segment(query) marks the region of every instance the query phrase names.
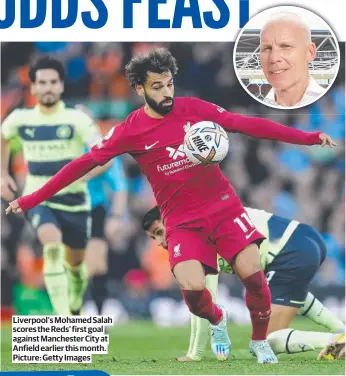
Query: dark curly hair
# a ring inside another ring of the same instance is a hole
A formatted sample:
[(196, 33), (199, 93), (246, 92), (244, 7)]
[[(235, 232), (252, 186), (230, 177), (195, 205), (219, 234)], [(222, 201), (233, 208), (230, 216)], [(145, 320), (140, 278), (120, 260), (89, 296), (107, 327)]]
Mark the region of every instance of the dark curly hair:
[(134, 56), (129, 63), (125, 66), (125, 72), (128, 80), (133, 88), (140, 84), (144, 84), (147, 78), (149, 72), (158, 73), (171, 72), (172, 76), (176, 74), (178, 70), (178, 67), (175, 59), (170, 52), (170, 51), (164, 48), (154, 48), (149, 54), (145, 55)]
[(142, 221), (142, 229), (146, 231), (147, 231), (156, 220), (160, 220), (161, 219), (161, 215), (158, 206), (156, 206), (151, 209), (143, 216)]
[(29, 77), (32, 83), (36, 81), (36, 73), (38, 70), (45, 69), (51, 69), (56, 71), (59, 75), (60, 80), (63, 81), (65, 72), (63, 64), (58, 60), (54, 58), (49, 57), (48, 55), (37, 60), (30, 68), (29, 73)]

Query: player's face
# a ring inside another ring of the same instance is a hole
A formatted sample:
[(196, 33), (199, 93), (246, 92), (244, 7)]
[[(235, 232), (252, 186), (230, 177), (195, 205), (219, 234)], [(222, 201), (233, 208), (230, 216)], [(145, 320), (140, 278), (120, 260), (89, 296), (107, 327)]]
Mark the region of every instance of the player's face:
[(139, 85), (138, 91), (140, 95), (144, 96), (146, 103), (156, 112), (161, 115), (166, 115), (173, 109), (174, 103), (174, 85), (173, 78), (171, 72), (165, 72), (161, 74), (149, 72), (146, 81), (144, 85)]
[(161, 220), (157, 220), (152, 223), (152, 224), (148, 230), (147, 233), (154, 241), (155, 239), (156, 244), (163, 247), (163, 248), (167, 249), (168, 247), (166, 239), (166, 231), (162, 221)]
[(51, 107), (59, 101), (64, 89), (64, 85), (59, 76), (58, 72), (52, 69), (41, 69), (36, 72), (36, 79), (34, 83), (32, 83), (31, 89), (33, 94), (36, 96), (39, 103), (47, 107)]
[(294, 22), (280, 21), (270, 23), (262, 30), (260, 46), (260, 58), (263, 71), (268, 81), (274, 89), (281, 90), (286, 90), (298, 83), (302, 79), (308, 78), (308, 63), (314, 59), (316, 55), (316, 46), (308, 40), (307, 31), (301, 26)]

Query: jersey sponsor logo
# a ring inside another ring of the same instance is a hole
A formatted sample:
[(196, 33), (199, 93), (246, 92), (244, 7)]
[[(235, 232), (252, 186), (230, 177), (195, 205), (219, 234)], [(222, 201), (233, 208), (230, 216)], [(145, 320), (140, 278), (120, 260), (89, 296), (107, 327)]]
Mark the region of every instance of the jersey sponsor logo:
[(166, 147), (166, 149), (169, 153), (169, 158), (171, 158), (175, 161), (173, 162), (161, 165), (157, 165), (157, 170), (160, 172), (164, 172), (167, 176), (191, 167), (195, 165), (186, 157), (186, 156), (183, 150), (183, 144), (182, 144), (176, 149), (172, 147)]
[(174, 159), (175, 160), (180, 157), (185, 157), (185, 154), (183, 148), (183, 144), (182, 144), (177, 148), (179, 149), (175, 149), (171, 147), (166, 147), (166, 149), (169, 153), (169, 157)]
[(24, 132), (25, 132), (25, 134), (32, 138), (36, 137), (35, 136), (36, 128), (26, 128)]
[(174, 256), (174, 257), (178, 257), (181, 256), (180, 245), (180, 243), (178, 244), (173, 248)]
[(154, 143), (148, 146), (149, 145), (145, 145), (145, 150), (149, 150), (155, 146), (159, 141), (158, 141)]
[(169, 175), (182, 170), (189, 168), (193, 166), (188, 158), (187, 158), (174, 162), (162, 165), (157, 165), (157, 170), (160, 172), (165, 172), (165, 175)]
[(42, 142), (35, 143), (37, 142), (28, 142), (24, 143), (23, 147), (24, 153), (26, 156), (27, 161), (37, 160), (40, 161), (55, 161), (56, 159), (60, 159), (62, 155), (66, 155), (71, 149), (71, 144), (69, 140), (64, 141), (60, 141)]

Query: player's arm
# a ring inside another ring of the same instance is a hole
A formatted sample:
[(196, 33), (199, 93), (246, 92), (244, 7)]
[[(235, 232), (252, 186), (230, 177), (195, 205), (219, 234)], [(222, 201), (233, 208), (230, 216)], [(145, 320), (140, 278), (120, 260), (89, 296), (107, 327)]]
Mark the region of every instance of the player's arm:
[[(81, 139), (86, 147), (86, 152), (90, 149), (102, 139), (101, 133), (99, 127), (92, 114), (90, 110), (84, 105), (79, 104), (74, 107), (78, 110), (76, 113), (78, 117), (76, 121), (76, 125), (77, 131)], [(111, 167), (112, 163), (110, 161), (105, 164), (101, 166), (97, 166), (82, 177), (81, 180), (86, 181), (90, 180), (104, 173)]]
[(25, 211), (36, 206), (54, 195), (64, 188), (80, 178), (97, 166), (99, 165), (103, 165), (116, 156), (127, 152), (127, 139), (124, 133), (124, 124), (112, 128), (99, 144), (94, 146), (89, 152), (78, 158), (66, 165), (44, 185), (38, 190), (29, 195), (20, 197), (19, 199), (12, 202), (6, 210), (6, 214), (11, 212), (18, 213)]
[(18, 110), (14, 110), (3, 122), (1, 128), (1, 196), (3, 199), (8, 201), (13, 200), (15, 192), (17, 191), (17, 187), (15, 181), (9, 174), (10, 145), (10, 139), (17, 136), (17, 128)]
[(337, 144), (332, 140), (330, 136), (320, 132), (306, 132), (290, 127), (286, 126), (264, 118), (243, 116), (239, 114), (231, 113), (211, 103), (200, 100), (196, 98), (193, 98), (193, 106), (198, 113), (204, 118), (202, 119), (216, 122), (229, 132), (237, 132), (262, 139), (270, 139), (293, 144), (310, 145), (320, 144), (322, 146), (329, 145), (327, 146), (333, 147)]
[[(82, 177), (80, 180), (85, 182), (90, 180), (94, 178), (107, 172), (107, 170), (109, 170), (112, 165), (112, 161), (108, 161), (107, 163), (101, 166), (97, 166)], [(86, 153), (90, 150), (89, 148), (85, 148), (84, 152)]]
[(112, 162), (110, 161), (105, 164), (106, 165), (100, 166), (96, 166), (93, 170), (89, 171), (86, 175), (85, 174), (82, 178), (83, 181), (87, 181), (92, 179), (96, 177), (105, 173), (110, 167)]

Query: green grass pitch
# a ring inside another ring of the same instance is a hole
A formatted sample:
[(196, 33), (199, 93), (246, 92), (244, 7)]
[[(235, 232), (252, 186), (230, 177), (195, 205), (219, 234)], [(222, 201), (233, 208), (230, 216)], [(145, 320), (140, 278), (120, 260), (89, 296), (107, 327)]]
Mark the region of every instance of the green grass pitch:
[[(225, 362), (219, 362), (213, 356), (209, 347), (206, 352), (205, 357), (201, 362), (182, 363), (176, 362), (175, 357), (184, 355), (188, 346), (189, 336), (189, 328), (157, 328), (150, 322), (132, 322), (124, 326), (113, 327), (110, 333), (109, 355), (93, 355), (93, 364), (11, 364), (11, 328), (2, 328), (1, 371), (80, 370), (95, 369), (102, 370), (110, 374), (134, 375), (147, 374), (158, 374), (162, 375), (173, 374), (178, 375), (191, 374), (196, 375), (200, 374), (211, 375), (221, 374), (226, 375), (288, 375), (292, 374), (301, 375), (345, 375), (345, 364), (343, 360), (335, 361), (316, 361), (317, 352), (310, 352), (294, 355), (279, 355), (279, 364), (269, 365), (271, 364), (258, 365), (255, 359), (249, 354), (248, 345), (250, 334), (250, 325), (240, 326), (230, 325), (229, 331), (232, 342), (232, 354), (230, 360)], [(321, 327), (312, 324), (306, 319), (295, 320), (293, 327), (303, 330), (316, 330), (321, 331)]]

